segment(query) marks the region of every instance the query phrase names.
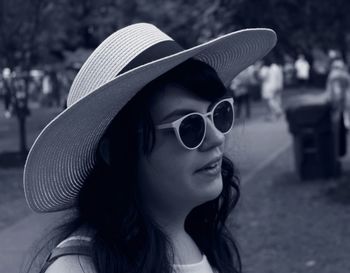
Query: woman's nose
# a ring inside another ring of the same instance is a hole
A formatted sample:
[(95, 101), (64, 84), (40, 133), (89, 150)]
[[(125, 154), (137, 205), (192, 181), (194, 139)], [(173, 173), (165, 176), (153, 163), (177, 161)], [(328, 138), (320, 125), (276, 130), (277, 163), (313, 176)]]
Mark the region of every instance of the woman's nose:
[(206, 126), (207, 126), (206, 130), (206, 134), (203, 142), (201, 146), (200, 147), (201, 150), (208, 150), (212, 148), (218, 147), (223, 145), (225, 141), (225, 136), (222, 132), (218, 130), (210, 119), (207, 119), (207, 123)]

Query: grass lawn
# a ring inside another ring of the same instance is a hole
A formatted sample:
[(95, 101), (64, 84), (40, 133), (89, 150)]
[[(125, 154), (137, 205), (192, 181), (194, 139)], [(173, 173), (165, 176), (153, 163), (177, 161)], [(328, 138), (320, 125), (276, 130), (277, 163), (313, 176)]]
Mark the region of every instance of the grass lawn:
[(283, 153), (267, 168), (263, 170), (251, 181), (242, 185), (242, 196), (236, 213), (231, 220), (232, 227), (240, 247), (242, 256), (244, 272), (249, 273), (257, 272), (274, 273), (323, 273), (350, 272), (350, 261), (348, 257), (350, 250), (350, 155), (342, 160), (344, 171), (342, 176), (338, 179), (301, 181), (294, 171), (294, 161), (292, 149), (290, 148)]

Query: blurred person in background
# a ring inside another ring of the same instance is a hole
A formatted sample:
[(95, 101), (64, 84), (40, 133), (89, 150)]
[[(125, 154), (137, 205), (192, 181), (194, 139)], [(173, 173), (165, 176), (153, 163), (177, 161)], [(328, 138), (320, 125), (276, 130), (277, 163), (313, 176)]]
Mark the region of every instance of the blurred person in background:
[(52, 97), (53, 105), (56, 107), (60, 107), (61, 105), (61, 76), (59, 72), (56, 68), (52, 68), (49, 72), (52, 89)]
[(42, 93), (40, 99), (41, 106), (46, 107), (50, 107), (52, 104), (51, 100), (52, 98), (52, 85), (50, 77), (49, 70), (47, 69), (44, 70), (44, 75), (42, 81)]
[(249, 67), (248, 68), (250, 75), (250, 96), (252, 100), (256, 101), (260, 101), (261, 99), (261, 83), (259, 75), (260, 67), (261, 69), (262, 64), (261, 59), (254, 64)]
[(49, 67), (51, 68), (46, 69), (45, 74), (43, 78), (42, 85), (42, 104), (43, 106), (52, 107), (52, 106), (59, 107), (61, 106), (61, 85), (59, 76), (57, 71), (53, 67)]
[(340, 111), (339, 132), (340, 155), (345, 155), (346, 153), (347, 132), (350, 127), (350, 75), (348, 69), (346, 65), (342, 59), (337, 59), (332, 62), (326, 85), (326, 93), (332, 103), (337, 110)]
[(288, 55), (287, 54), (284, 58), (284, 62), (283, 69), (284, 78), (283, 82), (285, 87), (292, 86), (295, 84), (295, 70), (293, 58)]
[(251, 76), (252, 76), (248, 68), (244, 70), (232, 80), (230, 86), (230, 90), (232, 91), (235, 102), (236, 109), (235, 113), (237, 118), (240, 118), (242, 109), (244, 106), (245, 110), (245, 116), (246, 118), (250, 118), (251, 111), (250, 102), (251, 98), (250, 97)]
[(225, 143), (234, 124), (234, 111), (232, 94), (225, 88), (232, 78), (271, 50), (276, 42), (276, 34), (270, 29), (251, 29), (234, 32), (190, 49), (183, 49), (174, 40), (151, 24), (139, 23), (123, 28), (112, 34), (98, 46), (83, 65), (73, 82), (67, 99), (67, 108), (46, 127), (36, 140), (28, 155), (24, 171), (24, 187), (27, 203), (34, 211), (44, 213), (63, 211), (72, 216), (70, 220), (50, 235), (48, 243), (41, 249), (47, 257), (40, 266), (40, 273), (104, 273), (108, 272), (179, 273), (241, 273), (241, 264), (238, 249), (226, 222), (239, 199), (239, 181), (233, 163), (225, 154)]
[(36, 104), (39, 102), (42, 90), (42, 79), (44, 75), (43, 71), (39, 69), (32, 69), (30, 72), (30, 79), (28, 89), (28, 96), (30, 100)]
[(61, 93), (61, 105), (64, 110), (67, 106), (67, 100), (69, 92), (70, 87), (73, 82), (73, 81), (79, 70), (80, 69), (73, 65), (70, 65), (65, 67), (64, 72), (63, 71), (60, 75)]
[(264, 59), (264, 65), (261, 67), (259, 75), (262, 83), (261, 89), (262, 93), (262, 97), (265, 102), (267, 113), (265, 119), (268, 121), (272, 121), (278, 119), (282, 116), (283, 112), (281, 104), (281, 97), (283, 86), (283, 71), (281, 66), (276, 63), (272, 57)]
[(304, 55), (302, 54), (300, 54), (294, 64), (296, 73), (296, 78), (298, 82), (299, 87), (306, 87), (309, 81), (310, 71), (310, 66), (308, 61), (306, 60)]
[(11, 72), (10, 68), (4, 68), (2, 72), (2, 86), (3, 90), (4, 110), (4, 114), (6, 118), (10, 118), (12, 114), (13, 110), (13, 103), (12, 105), (13, 99), (13, 85)]
[(13, 88), (12, 101), (14, 112), (18, 118), (22, 119), (23, 118), (31, 114), (30, 113), (30, 112), (28, 104), (28, 90), (29, 84), (31, 80), (30, 74), (26, 71), (25, 71), (21, 68), (23, 67), (17, 66), (14, 70), (12, 77), (12, 86)]

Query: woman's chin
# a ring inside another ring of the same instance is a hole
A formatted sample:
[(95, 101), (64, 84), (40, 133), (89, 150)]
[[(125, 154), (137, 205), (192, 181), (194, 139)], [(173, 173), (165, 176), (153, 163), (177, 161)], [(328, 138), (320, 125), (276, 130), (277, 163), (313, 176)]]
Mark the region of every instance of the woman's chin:
[(200, 198), (202, 202), (200, 203), (204, 203), (212, 200), (216, 198), (221, 194), (223, 187), (223, 183), (221, 174), (216, 177), (206, 181), (201, 181), (201, 186), (197, 193), (198, 195), (200, 192), (201, 198)]

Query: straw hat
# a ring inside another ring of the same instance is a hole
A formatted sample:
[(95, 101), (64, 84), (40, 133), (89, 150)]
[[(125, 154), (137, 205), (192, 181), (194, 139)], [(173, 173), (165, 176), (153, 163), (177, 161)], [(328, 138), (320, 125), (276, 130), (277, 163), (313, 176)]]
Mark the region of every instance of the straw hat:
[(276, 34), (271, 29), (249, 29), (233, 32), (198, 46), (188, 49), (183, 49), (171, 38), (153, 25), (145, 23), (140, 23), (126, 27), (115, 32), (100, 44), (83, 65), (72, 84), (68, 97), (66, 110), (61, 113), (45, 127), (35, 141), (28, 155), (24, 171), (24, 188), (26, 199), (30, 208), (37, 212), (50, 212), (62, 210), (74, 206), (76, 198), (86, 178), (95, 165), (96, 161), (95, 155), (99, 141), (111, 121), (133, 96), (148, 83), (164, 73), (190, 58), (195, 58), (207, 63), (214, 68), (225, 85), (238, 73), (268, 53), (276, 43)]

